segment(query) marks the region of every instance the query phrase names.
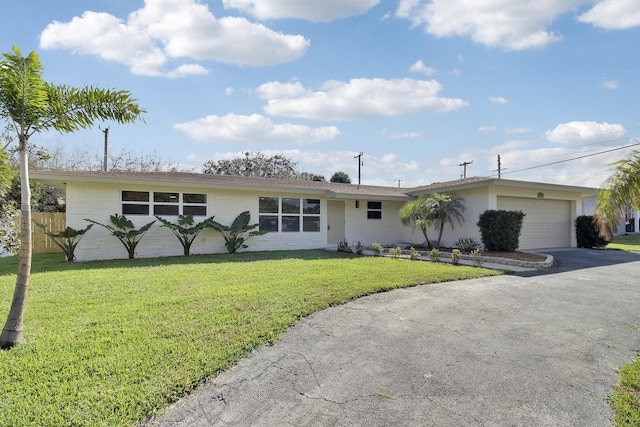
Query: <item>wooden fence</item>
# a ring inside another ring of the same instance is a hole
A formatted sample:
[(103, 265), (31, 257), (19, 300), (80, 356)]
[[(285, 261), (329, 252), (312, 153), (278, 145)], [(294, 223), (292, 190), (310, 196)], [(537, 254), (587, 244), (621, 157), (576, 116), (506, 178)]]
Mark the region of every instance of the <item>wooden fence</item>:
[[(61, 248), (56, 245), (51, 238), (44, 233), (42, 229), (33, 224), (32, 225), (32, 249), (34, 254), (53, 253), (62, 252)], [(44, 213), (36, 212), (32, 212), (32, 221), (36, 221), (47, 226), (47, 230), (51, 232), (56, 233), (64, 230), (66, 227), (65, 213), (55, 212), (48, 212)]]

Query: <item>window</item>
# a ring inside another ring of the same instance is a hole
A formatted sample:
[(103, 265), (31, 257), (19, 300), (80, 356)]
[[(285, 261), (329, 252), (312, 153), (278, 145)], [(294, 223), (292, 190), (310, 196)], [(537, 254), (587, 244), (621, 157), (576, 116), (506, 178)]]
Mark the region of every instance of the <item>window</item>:
[(148, 192), (132, 191), (122, 191), (122, 215), (149, 215), (149, 201), (150, 201)]
[(380, 202), (372, 201), (368, 201), (367, 204), (367, 219), (382, 219), (382, 203)]
[(153, 192), (154, 206), (154, 215), (173, 215), (177, 216), (179, 212), (179, 193), (157, 192)]
[(267, 197), (259, 197), (259, 226), (260, 230), (266, 230), (272, 232), (281, 232), (285, 233), (298, 232), (320, 232), (320, 199), (289, 198)]
[(202, 194), (186, 193), (182, 194), (177, 192), (159, 192), (131, 191), (121, 191), (122, 205), (122, 215), (144, 215), (148, 216), (152, 210), (153, 215), (166, 216), (176, 216), (181, 213), (184, 215), (203, 216), (207, 216), (207, 194)]

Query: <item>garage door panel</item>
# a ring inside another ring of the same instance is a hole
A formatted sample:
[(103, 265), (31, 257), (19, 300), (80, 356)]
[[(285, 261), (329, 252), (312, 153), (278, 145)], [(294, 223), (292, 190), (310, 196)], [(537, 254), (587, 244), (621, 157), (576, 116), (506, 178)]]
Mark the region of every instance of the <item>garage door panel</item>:
[(520, 249), (530, 249), (548, 247), (566, 247), (571, 246), (571, 232), (572, 222), (570, 201), (566, 200), (533, 199), (512, 197), (498, 197), (497, 204), (499, 210), (520, 211), (525, 212), (520, 240)]

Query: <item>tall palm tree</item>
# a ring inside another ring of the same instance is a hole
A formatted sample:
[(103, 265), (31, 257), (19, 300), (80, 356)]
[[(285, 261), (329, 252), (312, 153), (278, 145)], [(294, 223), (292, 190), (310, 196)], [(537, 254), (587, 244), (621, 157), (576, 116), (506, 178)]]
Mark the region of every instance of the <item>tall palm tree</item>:
[(599, 193), (594, 218), (595, 223), (601, 236), (609, 239), (616, 233), (618, 225), (622, 218), (623, 210), (628, 207), (632, 207), (636, 209), (640, 209), (640, 151), (638, 150), (632, 152), (629, 158), (614, 163), (615, 167), (615, 171), (605, 182)]
[(42, 79), (43, 67), (35, 50), (25, 58), (15, 45), (11, 52), (4, 54), (0, 66), (0, 118), (7, 121), (11, 134), (16, 136), (18, 141), (21, 188), (21, 222), (22, 232), (17, 279), (12, 302), (6, 323), (0, 337), (0, 348), (10, 348), (22, 341), (23, 331), (23, 318), (31, 267), (32, 250), (31, 227), (31, 193), (29, 185), (29, 175), (28, 148), (29, 138), (36, 133), (52, 130), (67, 133), (90, 127), (96, 120), (111, 120), (121, 123), (130, 123), (140, 119), (145, 110), (139, 107), (128, 91), (105, 90), (93, 87), (78, 88), (49, 84)]

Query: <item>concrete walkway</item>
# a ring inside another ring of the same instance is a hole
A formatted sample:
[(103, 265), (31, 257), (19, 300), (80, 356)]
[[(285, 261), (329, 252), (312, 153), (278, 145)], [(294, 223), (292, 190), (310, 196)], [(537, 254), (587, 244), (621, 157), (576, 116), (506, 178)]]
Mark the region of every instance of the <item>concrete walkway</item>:
[(148, 423), (153, 426), (570, 426), (611, 426), (611, 413), (606, 400), (616, 382), (618, 366), (633, 360), (640, 349), (640, 254), (573, 249), (554, 253), (558, 268), (503, 276), (429, 285), (378, 294), (313, 314), (291, 329), (279, 343), (258, 350), (241, 363), (173, 406), (166, 414)]

